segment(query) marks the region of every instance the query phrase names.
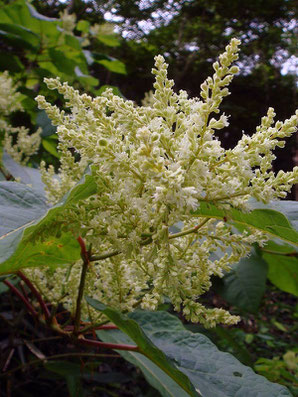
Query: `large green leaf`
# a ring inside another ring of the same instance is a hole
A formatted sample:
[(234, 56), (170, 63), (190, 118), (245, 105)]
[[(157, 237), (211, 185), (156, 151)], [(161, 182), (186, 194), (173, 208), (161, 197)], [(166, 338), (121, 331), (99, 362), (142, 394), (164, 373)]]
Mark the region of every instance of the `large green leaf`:
[(1, 216), (0, 243), (1, 258), (0, 267), (0, 274), (13, 272), (26, 267), (46, 265), (51, 266), (56, 266), (74, 262), (80, 258), (80, 248), (73, 233), (61, 231), (62, 223), (57, 223), (57, 217), (67, 208), (88, 197), (96, 192), (96, 185), (93, 178), (89, 175), (85, 175), (83, 179), (55, 206), (49, 209), (46, 205), (44, 198), (31, 188), (23, 184), (12, 182), (0, 182), (0, 212)]
[(51, 61), (56, 67), (59, 71), (66, 74), (67, 75), (72, 75), (74, 72), (75, 65), (73, 61), (69, 55), (72, 55), (70, 54), (65, 54), (64, 52), (57, 50), (54, 48), (50, 48), (48, 51), (50, 58)]
[(268, 204), (265, 204), (252, 200), (251, 203), (252, 208), (261, 208), (272, 209), (280, 212), (284, 214), (288, 219), (295, 229), (296, 230), (298, 230), (298, 201), (285, 200), (279, 201), (272, 201)]
[(56, 132), (57, 129), (56, 126), (53, 126), (47, 114), (44, 110), (42, 110), (38, 112), (36, 118), (36, 123), (42, 130), (41, 136), (44, 137), (46, 137), (52, 135)]
[[(57, 20), (43, 16), (36, 11), (33, 6), (23, 0), (18, 0), (10, 4), (6, 5), (0, 9), (0, 17), (1, 23), (8, 24), (14, 24), (27, 29), (27, 30), (37, 34), (42, 35), (47, 37), (47, 44), (55, 43), (58, 37), (61, 33), (57, 29)], [(24, 41), (29, 42), (24, 39)]]
[(233, 208), (225, 210), (221, 209), (210, 203), (202, 202), (198, 210), (194, 211), (193, 214), (200, 217), (204, 217), (222, 219), (227, 222), (232, 223), (241, 227), (250, 228), (252, 227), (258, 230), (265, 232), (274, 237), (276, 237), (288, 242), (298, 245), (298, 233), (292, 226), (286, 217), (281, 213), (277, 211), (269, 209), (256, 209), (248, 213), (245, 213)]
[(111, 47), (115, 47), (120, 45), (120, 42), (116, 35), (112, 34), (98, 34), (96, 37), (97, 39), (106, 45)]
[(240, 262), (233, 266), (232, 270), (221, 279), (217, 288), (217, 292), (229, 303), (245, 311), (254, 313), (257, 311), (265, 291), (267, 274), (267, 264), (259, 255), (254, 252), (250, 257), (241, 259)]
[(38, 48), (40, 44), (40, 37), (29, 29), (24, 27), (23, 26), (12, 23), (0, 23), (0, 30), (14, 35), (19, 37), (21, 40), (26, 42), (28, 47), (32, 48), (33, 49), (38, 49)]
[[(251, 368), (245, 366), (230, 354), (219, 351), (215, 345), (205, 336), (198, 333), (193, 333), (186, 330), (180, 320), (173, 316), (165, 312), (144, 312), (138, 311), (133, 313), (129, 314), (129, 318), (137, 322), (150, 340), (172, 360), (180, 371), (185, 373), (197, 390), (199, 390), (203, 397), (285, 397), (291, 396), (290, 392), (283, 386), (270, 382), (265, 378), (255, 374)], [(129, 343), (130, 339), (119, 330), (97, 331), (97, 334), (101, 340), (108, 342)], [(146, 377), (152, 385), (154, 379), (157, 375), (153, 368), (149, 367)], [(138, 353), (130, 353), (135, 359), (135, 363), (143, 370), (142, 366), (138, 364)], [(180, 393), (170, 392), (162, 396), (180, 396)], [(125, 357), (126, 352), (118, 352)], [(150, 378), (150, 371), (152, 380)]]
[(19, 178), (20, 182), (30, 186), (41, 195), (45, 197), (44, 185), (41, 179), (41, 175), (39, 170), (21, 165), (13, 160), (8, 154), (4, 151), (2, 158), (3, 164), (5, 167), (14, 178)]
[(118, 60), (110, 60), (102, 59), (104, 60), (95, 61), (98, 63), (102, 65), (107, 69), (112, 72), (122, 74), (126, 74), (126, 69), (125, 64)]
[[(141, 353), (159, 367), (162, 371), (173, 379), (180, 388), (186, 392), (186, 395), (197, 396), (197, 393), (187, 377), (180, 371), (176, 367), (165, 355), (165, 354), (154, 345), (141, 329), (137, 322), (114, 309), (110, 308), (91, 298), (87, 298), (87, 302), (93, 307), (103, 313), (114, 323), (138, 345)], [(146, 367), (148, 360), (142, 360), (142, 365)], [(184, 397), (185, 393), (180, 394)], [(135, 353), (139, 356), (140, 356), (140, 353)], [(172, 386), (173, 382), (171, 382)]]
[(76, 66), (75, 69), (75, 73), (77, 77), (77, 80), (84, 84), (91, 86), (91, 87), (96, 86), (99, 84), (99, 80), (89, 75), (84, 74), (78, 66)]
[(264, 248), (262, 252), (262, 256), (268, 264), (268, 276), (269, 280), (281, 290), (298, 296), (298, 252), (293, 250), (292, 246), (286, 245), (280, 245), (270, 241)]

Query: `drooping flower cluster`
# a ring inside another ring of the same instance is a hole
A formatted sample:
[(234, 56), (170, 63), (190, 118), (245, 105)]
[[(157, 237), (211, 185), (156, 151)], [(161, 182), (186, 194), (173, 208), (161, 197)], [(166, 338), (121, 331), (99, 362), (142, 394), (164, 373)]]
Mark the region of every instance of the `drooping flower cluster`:
[(40, 134), (41, 130), (39, 128), (35, 133), (31, 134), (27, 128), (23, 127), (12, 127), (8, 121), (8, 116), (13, 112), (19, 110), (23, 110), (20, 100), (20, 95), (17, 91), (12, 79), (9, 75), (7, 71), (6, 71), (0, 75), (0, 130), (5, 131), (4, 142), (4, 147), (7, 153), (17, 162), (25, 165), (30, 156), (34, 154), (38, 150), (41, 141)]
[[(46, 81), (50, 89), (57, 89), (65, 98), (70, 112), (62, 111), (46, 102), (40, 95), (37, 99), (40, 108), (45, 110), (57, 128), (61, 158), (60, 178), (54, 178), (54, 169), (42, 167), (43, 179), (47, 186), (48, 198), (55, 203), (80, 179), (88, 164), (97, 185), (97, 194), (65, 212), (66, 227), (79, 233), (102, 259), (94, 262), (88, 273), (85, 294), (124, 311), (140, 307), (153, 310), (168, 296), (177, 311), (181, 310), (189, 321), (200, 322), (209, 328), (219, 322), (229, 324), (237, 322), (238, 318), (221, 309), (206, 309), (197, 299), (209, 289), (211, 275), (220, 276), (242, 257), (248, 254), (252, 243), (266, 241), (266, 236), (254, 229), (239, 233), (226, 223), (210, 217), (194, 217), (192, 211), (198, 209), (201, 202), (211, 202), (221, 207), (233, 206), (247, 211), (248, 198), (253, 197), (264, 202), (284, 196), (298, 177), (298, 167), (291, 172), (274, 174), (271, 170), (272, 150), (277, 146), (282, 146), (285, 138), (294, 133), (298, 114), (283, 123), (273, 123), (274, 111), (269, 109), (255, 135), (251, 137), (244, 135), (233, 150), (225, 150), (214, 136), (214, 132), (228, 125), (228, 117), (223, 114), (217, 116), (222, 99), (229, 94), (227, 86), (239, 69), (231, 63), (237, 59), (239, 41), (234, 38), (213, 66), (215, 73), (202, 84), (201, 98), (189, 98), (185, 91), (173, 92), (174, 81), (167, 79), (167, 66), (162, 56), (156, 56), (153, 73), (156, 77), (153, 93), (147, 105), (138, 107), (131, 101), (125, 100), (106, 90), (102, 96), (94, 98), (77, 91), (55, 78)], [(50, 300), (62, 302), (73, 313), (82, 265), (77, 263), (72, 266), (58, 268), (55, 272), (45, 269), (28, 269), (27, 273)], [(181, 231), (174, 230), (178, 221), (184, 225)], [(91, 315), (85, 305), (85, 316)]]

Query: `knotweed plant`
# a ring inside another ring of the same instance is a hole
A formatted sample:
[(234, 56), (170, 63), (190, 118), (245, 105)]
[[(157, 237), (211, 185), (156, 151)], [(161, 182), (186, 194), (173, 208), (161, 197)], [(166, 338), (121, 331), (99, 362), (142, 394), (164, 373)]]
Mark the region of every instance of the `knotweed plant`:
[(4, 148), (9, 155), (17, 162), (21, 164), (26, 164), (29, 158), (38, 150), (41, 141), (40, 134), (41, 130), (39, 129), (31, 135), (29, 129), (22, 126), (20, 127), (14, 127), (10, 125), (8, 118), (11, 113), (17, 111), (22, 111), (23, 109), (21, 102), (21, 95), (17, 91), (17, 87), (14, 83), (12, 78), (9, 75), (7, 71), (0, 73), (0, 130), (4, 132)]
[[(182, 90), (177, 93), (173, 90), (174, 82), (167, 77), (167, 64), (161, 55), (155, 57), (155, 67), (152, 71), (155, 76), (154, 91), (142, 107), (115, 95), (108, 89), (100, 96), (95, 98), (79, 92), (57, 79), (46, 79), (48, 88), (56, 90), (65, 97), (67, 112), (49, 104), (42, 95), (37, 97), (39, 108), (45, 110), (57, 129), (61, 164), (58, 177), (51, 166), (47, 169), (42, 163), (42, 173), (49, 201), (55, 204), (88, 172), (95, 178), (97, 193), (69, 209), (56, 221), (57, 229), (69, 230), (82, 237), (95, 256), (87, 270), (84, 294), (123, 311), (131, 311), (137, 307), (155, 311), (165, 298), (170, 299), (176, 311), (181, 311), (188, 320), (212, 327), (218, 323), (233, 324), (240, 319), (221, 309), (211, 309), (203, 306), (198, 298), (211, 287), (211, 276), (222, 276), (231, 266), (249, 253), (254, 242), (262, 244), (268, 239), (265, 234), (253, 228), (240, 232), (225, 222), (213, 218), (193, 216), (204, 202), (226, 209), (234, 208), (249, 212), (249, 198), (264, 202), (284, 197), (298, 179), (298, 166), (291, 172), (280, 171), (276, 174), (272, 171), (273, 149), (284, 146), (284, 139), (295, 132), (298, 113), (284, 122), (274, 122), (274, 111), (271, 107), (253, 136), (244, 135), (233, 149), (225, 150), (214, 133), (228, 125), (228, 116), (220, 113), (219, 107), (224, 97), (229, 94), (228, 86), (239, 69), (231, 64), (238, 59), (239, 40), (233, 39), (213, 66), (214, 74), (201, 85), (201, 98), (191, 98)], [(55, 271), (43, 268), (26, 269), (26, 273), (49, 301), (62, 303), (71, 313), (75, 313), (82, 266), (81, 261), (71, 266), (59, 266)], [(83, 303), (83, 316), (95, 321), (98, 314)], [(177, 229), (177, 223), (183, 228)]]

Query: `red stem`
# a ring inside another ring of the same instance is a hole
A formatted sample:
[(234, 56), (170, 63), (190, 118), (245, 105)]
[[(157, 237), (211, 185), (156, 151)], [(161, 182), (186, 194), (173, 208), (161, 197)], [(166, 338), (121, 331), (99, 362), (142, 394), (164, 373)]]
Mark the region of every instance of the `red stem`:
[(37, 317), (38, 317), (38, 314), (34, 308), (30, 303), (20, 292), (17, 288), (8, 281), (6, 280), (4, 280), (3, 283), (7, 285), (23, 302), (24, 303), (31, 314)]
[[(106, 324), (108, 325), (97, 326), (99, 327), (89, 328), (91, 329), (87, 331), (91, 333), (94, 330), (109, 330), (118, 329), (118, 327), (116, 325), (112, 324)], [(68, 331), (72, 331), (74, 328), (74, 326), (70, 325), (69, 325), (64, 328), (64, 329)], [(87, 327), (83, 326), (78, 330), (81, 331), (83, 330)]]
[(89, 257), (86, 247), (85, 243), (81, 236), (80, 235), (77, 239), (78, 243), (79, 242), (81, 249), (81, 255), (83, 260), (87, 262), (89, 262)]
[(140, 352), (139, 347), (137, 346), (122, 344), (117, 344), (101, 342), (83, 338), (81, 338), (77, 341), (83, 344), (92, 346), (94, 347), (111, 349), (120, 350), (131, 351)]
[(116, 325), (112, 324), (105, 324), (107, 325), (103, 325), (98, 327), (93, 328), (96, 330), (107, 330), (118, 329), (118, 327)]
[(45, 303), (40, 294), (35, 287), (27, 277), (20, 271), (17, 272), (17, 273), (19, 277), (23, 280), (37, 299), (44, 313), (46, 320), (49, 320), (50, 318), (50, 313)]

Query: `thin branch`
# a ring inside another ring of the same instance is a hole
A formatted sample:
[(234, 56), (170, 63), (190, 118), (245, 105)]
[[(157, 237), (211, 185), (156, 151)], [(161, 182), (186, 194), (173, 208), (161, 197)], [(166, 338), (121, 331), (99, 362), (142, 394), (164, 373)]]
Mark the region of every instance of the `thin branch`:
[(90, 262), (89, 257), (89, 253), (86, 248), (85, 243), (81, 237), (79, 235), (78, 239), (77, 239), (81, 247), (81, 256), (83, 260), (83, 264), (82, 268), (80, 281), (78, 294), (76, 304), (76, 308), (74, 324), (74, 334), (78, 334), (80, 326), (81, 314), (81, 303), (83, 296), (86, 277), (87, 272)]
[(14, 177), (10, 174), (5, 172), (3, 168), (0, 166), (0, 171), (8, 182), (10, 180)]
[(49, 320), (51, 316), (49, 311), (43, 299), (40, 294), (35, 287), (27, 277), (20, 271), (18, 271), (17, 274), (25, 283), (37, 299), (44, 313), (47, 322)]
[(194, 227), (181, 232), (169, 235), (169, 239), (173, 239), (175, 238), (184, 236), (192, 233), (196, 233), (200, 228), (210, 220), (210, 218), (206, 218), (198, 225), (197, 225)]
[(38, 317), (38, 314), (34, 308), (30, 303), (20, 292), (16, 287), (7, 280), (4, 280), (3, 283), (7, 285), (11, 290), (12, 291), (21, 299), (26, 306), (29, 312), (31, 312), (32, 315)]
[(93, 255), (90, 257), (90, 261), (97, 261), (106, 259), (117, 255), (121, 254), (121, 252), (120, 250), (116, 250), (114, 251), (113, 251), (101, 254), (102, 255)]

